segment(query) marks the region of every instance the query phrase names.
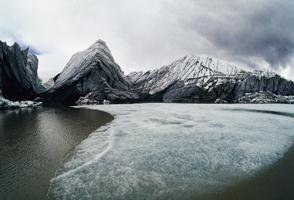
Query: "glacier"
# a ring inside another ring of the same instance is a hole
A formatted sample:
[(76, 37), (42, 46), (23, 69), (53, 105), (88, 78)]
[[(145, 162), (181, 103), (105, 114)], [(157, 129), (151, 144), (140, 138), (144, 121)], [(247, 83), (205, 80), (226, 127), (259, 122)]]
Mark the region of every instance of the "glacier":
[(203, 198), (208, 193), (218, 191), (251, 177), (265, 169), (284, 156), (283, 155), (293, 144), (294, 135), (293, 126), (294, 107), (287, 105), (229, 105), (187, 104), (130, 104), (128, 105), (105, 105), (81, 106), (86, 109), (95, 109), (105, 111), (114, 115), (115, 119), (110, 123), (94, 132), (68, 155), (61, 167), (57, 170), (56, 175), (51, 181), (51, 185), (48, 193), (49, 197), (56, 199), (183, 199)]

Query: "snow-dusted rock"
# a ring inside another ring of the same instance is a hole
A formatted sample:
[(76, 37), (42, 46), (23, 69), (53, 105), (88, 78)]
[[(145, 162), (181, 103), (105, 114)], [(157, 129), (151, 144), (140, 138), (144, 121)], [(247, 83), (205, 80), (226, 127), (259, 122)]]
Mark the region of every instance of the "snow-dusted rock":
[(125, 77), (118, 64), (114, 60), (109, 49), (103, 40), (99, 40), (90, 47), (84, 51), (74, 54), (61, 73), (54, 78), (54, 85), (45, 95), (46, 98), (56, 101), (68, 104), (74, 104), (79, 98), (87, 95), (98, 101), (105, 99), (115, 102), (127, 101), (138, 98), (137, 95), (129, 91), (131, 84), (127, 78)]
[(7, 44), (0, 41), (0, 88), (2, 91), (4, 97), (11, 100), (23, 100), (32, 99), (36, 97), (38, 93), (43, 91), (43, 88), (37, 74), (38, 60), (36, 56), (32, 54), (28, 53), (28, 49), (22, 50), (18, 44), (16, 43), (9, 47)]
[(34, 107), (41, 106), (42, 104), (42, 102), (28, 101), (11, 101), (2, 97), (1, 94), (1, 89), (0, 91), (0, 111), (3, 110), (16, 109), (21, 108)]
[(277, 95), (270, 92), (266, 92), (262, 91), (261, 92), (251, 93), (247, 93), (243, 96), (236, 100), (236, 103), (247, 103), (259, 104), (272, 103), (279, 103), (294, 104), (294, 96), (287, 96)]
[(89, 93), (85, 96), (83, 96), (78, 99), (75, 103), (77, 105), (93, 105), (100, 104), (103, 102), (99, 102), (99, 101), (95, 99), (96, 98), (92, 96), (92, 93)]
[(267, 91), (279, 95), (287, 96), (290, 95), (294, 95), (294, 83), (283, 78), (278, 75), (271, 73), (259, 71), (255, 71), (251, 72), (238, 69), (232, 65), (223, 61), (221, 62), (215, 59), (209, 57), (187, 56), (165, 66), (154, 70), (150, 70), (146, 72), (133, 72), (128, 75), (129, 80), (133, 83), (135, 91), (140, 94), (142, 100), (165, 102), (185, 102), (198, 103), (207, 102), (209, 103), (232, 102), (248, 93), (263, 91)]
[(278, 75), (277, 75), (270, 77), (263, 76), (259, 77), (254, 75), (251, 75), (238, 82), (236, 86), (236, 95), (238, 98), (243, 96), (247, 93), (256, 93), (262, 91), (266, 91), (279, 95), (287, 96), (292, 95), (294, 95), (294, 83), (283, 78)]
[(223, 104), (228, 103), (227, 101), (220, 98), (219, 98), (215, 100), (215, 103), (219, 104)]
[(154, 70), (150, 70), (144, 73), (143, 72), (133, 73), (129, 74), (128, 76), (130, 79), (138, 88), (142, 93), (147, 93), (153, 95), (162, 91), (168, 88), (177, 82), (181, 81), (186, 85), (192, 85), (202, 87), (215, 72), (209, 67), (208, 62), (199, 57), (195, 56), (187, 56), (178, 60), (177, 60), (169, 65)]

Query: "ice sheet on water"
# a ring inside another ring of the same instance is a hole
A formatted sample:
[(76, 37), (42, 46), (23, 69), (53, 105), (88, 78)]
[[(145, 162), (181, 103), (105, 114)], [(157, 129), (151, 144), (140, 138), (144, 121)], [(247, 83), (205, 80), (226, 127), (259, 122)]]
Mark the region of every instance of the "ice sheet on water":
[[(88, 108), (102, 110), (116, 115), (114, 121), (104, 127), (100, 128), (78, 146), (73, 154), (59, 171), (52, 181), (49, 194), (58, 199), (188, 199), (230, 185), (237, 181), (248, 177), (271, 164), (281, 157), (292, 144), (294, 134), (293, 129), (293, 118), (286, 117), (279, 115), (272, 115), (260, 113), (235, 111), (230, 110), (241, 106), (238, 105), (206, 105), (184, 104), (134, 104), (132, 105), (110, 105), (88, 106)], [(272, 109), (289, 111), (293, 107), (285, 105), (270, 106), (266, 105), (242, 105), (242, 108), (253, 109)]]

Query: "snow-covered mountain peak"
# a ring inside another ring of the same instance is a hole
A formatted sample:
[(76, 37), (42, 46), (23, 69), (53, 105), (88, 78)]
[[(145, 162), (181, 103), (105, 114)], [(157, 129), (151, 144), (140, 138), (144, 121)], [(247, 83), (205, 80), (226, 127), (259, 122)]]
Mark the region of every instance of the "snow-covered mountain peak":
[(116, 64), (112, 55), (109, 49), (106, 44), (103, 40), (100, 39), (97, 41), (87, 49), (78, 53), (74, 54), (64, 68), (61, 74), (57, 77), (56, 78), (55, 83), (55, 87), (59, 87), (69, 80), (74, 81), (79, 78), (83, 76), (94, 68), (100, 65), (96, 63), (99, 63), (103, 61), (103, 62), (108, 64), (109, 66), (113, 66), (116, 70), (121, 71), (120, 67)]
[(221, 60), (211, 56), (203, 55), (187, 55), (175, 61), (171, 64), (168, 66), (175, 66), (179, 65), (179, 69), (181, 69), (189, 66), (192, 67), (197, 67), (195, 68), (200, 69), (204, 68), (210, 71), (215, 72), (227, 73), (227, 71), (236, 70), (237, 70), (237, 68), (235, 64), (227, 62), (228, 61)]
[(100, 39), (99, 39), (91, 46), (99, 45), (106, 46), (107, 48), (106, 42), (104, 40)]
[(90, 46), (86, 51), (90, 51), (96, 53), (102, 54), (105, 58), (106, 57), (112, 61), (114, 61), (113, 57), (112, 56), (111, 52), (106, 43), (106, 42), (100, 39), (98, 39), (95, 43)]
[(185, 56), (175, 61), (170, 64), (157, 69), (146, 71), (148, 72), (138, 72), (132, 73), (128, 76), (132, 82), (136, 85), (137, 84), (141, 85), (142, 82), (145, 82), (143, 90), (147, 89), (149, 94), (153, 94), (159, 91), (161, 91), (178, 81), (182, 81), (188, 84), (192, 82), (197, 85), (201, 85), (209, 78), (216, 73), (216, 69), (214, 69), (216, 64), (212, 65), (212, 58), (206, 57), (207, 58), (194, 55), (188, 55), (190, 56)]
[(105, 41), (104, 41), (100, 39), (99, 39), (88, 48), (90, 49), (103, 50), (109, 52), (110, 54), (110, 51)]
[(47, 91), (47, 96), (55, 101), (60, 101), (66, 104), (74, 104), (81, 97), (94, 98), (96, 102), (105, 99), (113, 101), (124, 99), (135, 99), (139, 96), (128, 91), (131, 84), (127, 78), (125, 77), (118, 64), (114, 60), (109, 49), (104, 41), (99, 40), (85, 50), (77, 53), (73, 55), (61, 73), (54, 78), (54, 84), (51, 89)]
[(221, 84), (227, 81), (235, 82), (238, 80), (243, 80), (248, 77), (253, 75), (255, 77), (259, 78), (264, 77), (268, 78), (276, 76), (275, 74), (270, 72), (265, 72), (258, 70), (254, 70), (253, 72), (242, 70), (234, 63), (232, 63), (209, 56), (201, 55), (202, 56), (191, 55), (187, 55), (175, 61), (168, 65), (155, 69), (144, 72), (134, 72), (129, 74), (128, 76), (130, 80), (135, 86), (139, 91), (152, 95), (158, 93), (167, 89), (175, 84), (179, 84), (181, 83), (185, 86), (190, 86), (202, 88), (209, 88), (214, 85)]

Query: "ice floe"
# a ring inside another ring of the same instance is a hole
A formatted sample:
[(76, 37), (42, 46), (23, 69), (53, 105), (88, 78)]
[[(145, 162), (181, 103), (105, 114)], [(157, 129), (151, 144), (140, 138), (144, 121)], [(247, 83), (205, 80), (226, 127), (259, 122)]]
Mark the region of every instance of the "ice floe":
[[(287, 150), (293, 143), (294, 136), (292, 115), (283, 115), (283, 112), (294, 113), (294, 109), (291, 105), (210, 105), (188, 104), (134, 104), (132, 105), (107, 105), (83, 106), (86, 108), (106, 111), (114, 115), (115, 119), (109, 124), (99, 129), (93, 133), (77, 147), (61, 168), (57, 171), (56, 176), (51, 182), (49, 196), (58, 199), (176, 199), (193, 199), (209, 192), (218, 190), (250, 177), (269, 166), (282, 157)], [(263, 110), (275, 110), (281, 113), (276, 115), (260, 112)], [(249, 112), (253, 109), (259, 112)], [(240, 106), (245, 110), (240, 110)]]

